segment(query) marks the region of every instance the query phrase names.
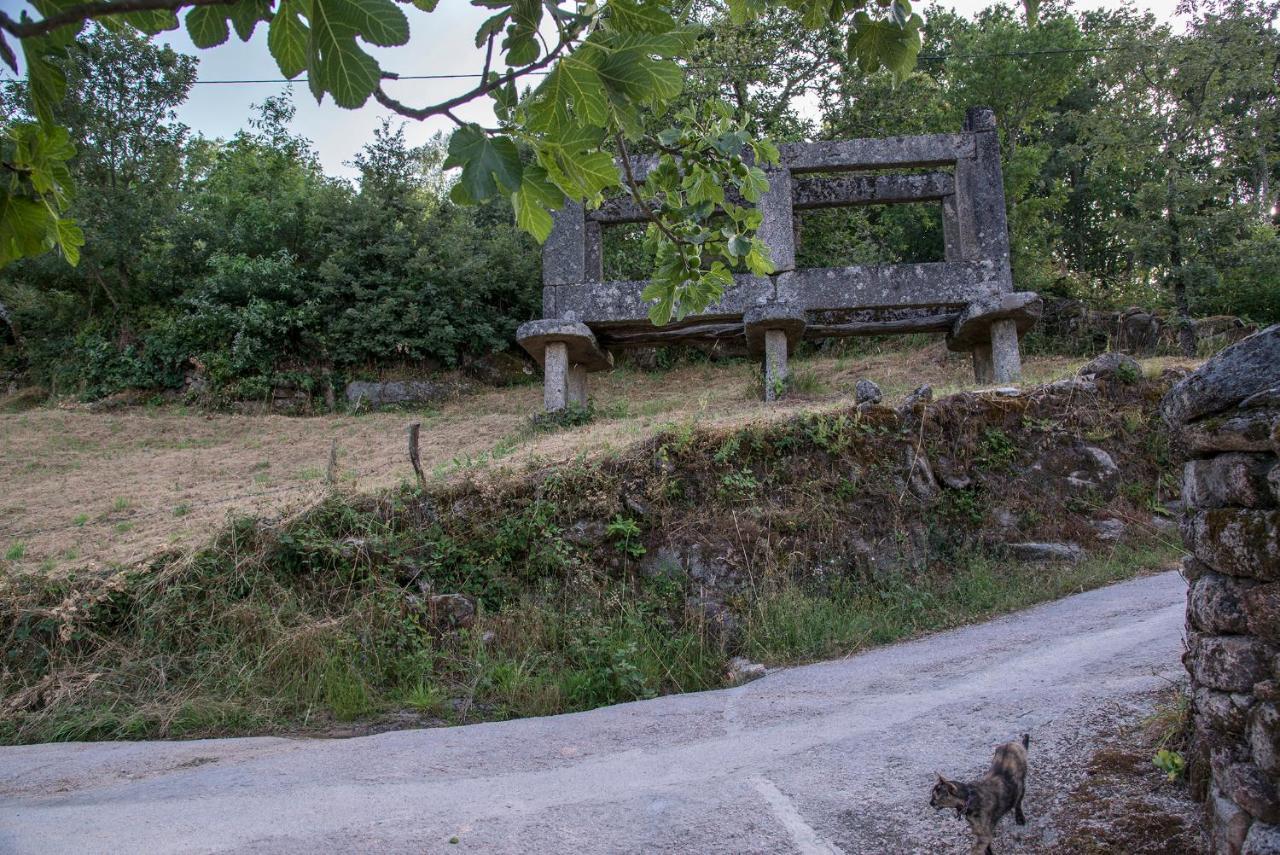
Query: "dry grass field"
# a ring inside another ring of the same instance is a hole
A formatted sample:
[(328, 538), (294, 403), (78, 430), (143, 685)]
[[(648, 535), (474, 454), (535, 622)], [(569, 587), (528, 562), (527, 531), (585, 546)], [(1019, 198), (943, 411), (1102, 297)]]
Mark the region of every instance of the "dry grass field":
[[(232, 514), (282, 515), (306, 506), (331, 488), (324, 480), (332, 442), (338, 443), (337, 489), (373, 491), (414, 477), (406, 455), (406, 425), (420, 421), (422, 462), (430, 479), (453, 479), (481, 471), (543, 464), (621, 448), (669, 423), (736, 424), (848, 403), (856, 380), (864, 376), (880, 383), (889, 404), (925, 382), (933, 385), (937, 395), (973, 387), (968, 360), (946, 352), (940, 340), (921, 349), (880, 351), (847, 356), (819, 356), (792, 362), (800, 393), (783, 405), (767, 407), (756, 399), (757, 367), (745, 362), (691, 364), (653, 373), (626, 368), (592, 378), (592, 393), (600, 415), (590, 425), (548, 433), (530, 430), (530, 416), (541, 408), (541, 385), (487, 390), (426, 410), (309, 417), (218, 415), (178, 406), (146, 407), (99, 414), (79, 405), (54, 406), (0, 415), (0, 556), (19, 569), (64, 573), (136, 562), (157, 551), (199, 545)], [(1084, 360), (1044, 356), (1027, 360), (1026, 383), (1040, 383), (1071, 375)], [(1146, 360), (1144, 368), (1155, 373), (1178, 359)]]

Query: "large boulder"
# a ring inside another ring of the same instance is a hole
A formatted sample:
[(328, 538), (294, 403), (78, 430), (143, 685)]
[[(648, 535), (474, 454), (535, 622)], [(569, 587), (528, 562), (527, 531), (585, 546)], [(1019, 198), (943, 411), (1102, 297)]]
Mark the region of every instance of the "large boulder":
[(1162, 412), (1167, 424), (1177, 427), (1195, 419), (1221, 412), (1260, 392), (1280, 385), (1280, 323), (1256, 333), (1224, 349), (1171, 389), (1162, 401)]

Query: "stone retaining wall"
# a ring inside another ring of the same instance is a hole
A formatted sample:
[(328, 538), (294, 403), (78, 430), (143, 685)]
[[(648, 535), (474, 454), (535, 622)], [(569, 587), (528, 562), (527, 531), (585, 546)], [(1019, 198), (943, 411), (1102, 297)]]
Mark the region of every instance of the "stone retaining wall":
[(1182, 533), (1189, 555), (1183, 563), (1189, 584), (1184, 662), (1191, 676), (1193, 735), (1188, 760), (1192, 786), (1205, 799), (1213, 851), (1230, 855), (1280, 853), (1280, 358), (1280, 325), (1268, 328), (1225, 349), (1170, 390), (1162, 405), (1165, 419), (1180, 437), (1189, 458), (1184, 467)]

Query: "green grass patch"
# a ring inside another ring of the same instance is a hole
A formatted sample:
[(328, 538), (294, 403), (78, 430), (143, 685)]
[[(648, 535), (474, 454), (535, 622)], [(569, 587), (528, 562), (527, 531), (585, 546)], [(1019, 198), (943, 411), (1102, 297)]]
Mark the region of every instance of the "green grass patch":
[(1155, 545), (1143, 548), (1119, 547), (1111, 555), (1090, 558), (1077, 564), (1045, 566), (1019, 564), (976, 555), (963, 559), (951, 576), (888, 576), (869, 585), (842, 579), (824, 590), (805, 589), (793, 583), (785, 583), (752, 600), (745, 612), (743, 654), (772, 666), (847, 655), (870, 646), (890, 643), (926, 633), (967, 624), (1129, 578), (1157, 568), (1171, 566), (1181, 553), (1174, 547)]

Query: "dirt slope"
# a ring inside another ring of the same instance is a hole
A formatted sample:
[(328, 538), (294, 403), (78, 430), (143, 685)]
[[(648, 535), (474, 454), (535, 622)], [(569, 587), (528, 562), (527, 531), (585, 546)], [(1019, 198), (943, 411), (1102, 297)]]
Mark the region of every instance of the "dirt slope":
[[(307, 506), (327, 490), (323, 481), (332, 442), (338, 442), (338, 478), (343, 489), (366, 491), (395, 484), (412, 476), (405, 452), (405, 426), (411, 421), (422, 421), (422, 462), (432, 480), (447, 480), (478, 469), (559, 460), (621, 448), (671, 423), (734, 424), (784, 417), (796, 411), (848, 405), (856, 379), (867, 376), (882, 385), (888, 404), (922, 383), (931, 383), (939, 394), (973, 387), (968, 363), (937, 344), (918, 350), (888, 350), (868, 356), (816, 357), (794, 363), (805, 392), (787, 404), (768, 408), (756, 400), (751, 363), (703, 364), (650, 373), (627, 368), (593, 377), (593, 395), (603, 415), (592, 425), (551, 434), (530, 435), (528, 417), (539, 409), (541, 391), (537, 385), (481, 392), (428, 411), (302, 418), (208, 414), (180, 407), (144, 408), (112, 413), (93, 413), (84, 408), (48, 408), (0, 415), (0, 556), (21, 569), (63, 573), (137, 561), (163, 548), (199, 545), (232, 513), (274, 514)], [(1071, 375), (1081, 360), (1049, 357), (1027, 360), (1028, 385)], [(1157, 372), (1172, 360), (1148, 360), (1147, 372)]]

